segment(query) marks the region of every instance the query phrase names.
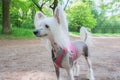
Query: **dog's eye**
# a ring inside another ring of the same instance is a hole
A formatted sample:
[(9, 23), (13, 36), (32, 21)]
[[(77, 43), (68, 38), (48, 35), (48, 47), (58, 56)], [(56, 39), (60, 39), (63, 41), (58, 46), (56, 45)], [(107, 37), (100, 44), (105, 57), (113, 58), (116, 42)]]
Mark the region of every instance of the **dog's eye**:
[(49, 26), (47, 25), (44, 26), (47, 28), (49, 28)]

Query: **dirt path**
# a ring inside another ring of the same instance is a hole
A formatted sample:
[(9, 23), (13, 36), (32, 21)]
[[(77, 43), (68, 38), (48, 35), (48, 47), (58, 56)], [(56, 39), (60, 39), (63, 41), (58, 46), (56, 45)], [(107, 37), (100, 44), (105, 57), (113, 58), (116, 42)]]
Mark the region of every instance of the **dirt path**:
[[(39, 40), (41, 39), (38, 39), (34, 40), (0, 40), (0, 80), (56, 80), (56, 77), (55, 72), (51, 58), (51, 54), (45, 49), (44, 44)], [(96, 80), (120, 80), (120, 38), (94, 38), (94, 47), (90, 48), (92, 49), (91, 57), (93, 65), (93, 68)], [(86, 76), (84, 75), (87, 71), (87, 67), (85, 62), (83, 58), (81, 57), (80, 63), (81, 67), (81, 76)], [(62, 70), (62, 75), (61, 73), (62, 79), (62, 80), (66, 80), (66, 75), (67, 77), (65, 70)], [(73, 38), (72, 36), (72, 40), (77, 40), (80, 38)]]

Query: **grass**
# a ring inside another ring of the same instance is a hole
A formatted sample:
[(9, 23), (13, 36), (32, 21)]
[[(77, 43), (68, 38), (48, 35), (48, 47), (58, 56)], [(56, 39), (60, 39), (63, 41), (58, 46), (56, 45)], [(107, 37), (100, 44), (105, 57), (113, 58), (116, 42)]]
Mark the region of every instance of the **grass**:
[[(120, 37), (120, 33), (92, 33), (92, 36), (97, 37)], [(70, 35), (78, 37), (80, 36), (79, 32), (70, 32)]]
[(93, 33), (93, 36), (98, 37), (120, 37), (120, 33)]
[[(27, 29), (14, 27), (13, 29), (12, 27), (12, 33), (10, 34), (4, 34), (0, 33), (0, 38), (1, 39), (34, 39), (35, 37), (33, 33), (33, 30), (31, 29)], [(106, 34), (100, 33), (93, 33), (93, 36), (98, 37), (120, 37), (120, 33), (104, 33)], [(79, 32), (70, 32), (70, 35), (77, 37), (81, 36), (80, 35)], [(1, 32), (2, 29), (0, 25), (0, 32)]]
[[(13, 27), (11, 32), (13, 33), (9, 34), (4, 34), (0, 33), (0, 37), (0, 38), (11, 39), (31, 39), (35, 38), (34, 33), (33, 35), (33, 30), (31, 29), (26, 29), (14, 27), (14, 29)], [(0, 32), (1, 32), (1, 26), (0, 28)]]
[(71, 36), (79, 37), (80, 35), (80, 33), (78, 32), (69, 32)]

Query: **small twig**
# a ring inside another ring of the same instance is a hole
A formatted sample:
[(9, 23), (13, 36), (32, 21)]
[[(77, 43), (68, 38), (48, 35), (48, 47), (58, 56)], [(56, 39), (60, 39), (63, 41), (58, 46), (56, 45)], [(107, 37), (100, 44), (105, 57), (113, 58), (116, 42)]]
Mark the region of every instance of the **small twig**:
[(68, 4), (69, 0), (67, 0), (67, 4), (66, 2), (64, 9), (65, 10)]
[(42, 10), (44, 5), (45, 5), (47, 1), (46, 1), (44, 2), (43, 2), (41, 6), (40, 5), (41, 8), (42, 13), (43, 11)]
[(41, 9), (39, 5), (34, 1), (36, 0), (32, 0), (32, 1), (36, 6), (36, 8), (37, 6), (40, 11), (41, 11)]
[(42, 13), (43, 11), (42, 10), (44, 5), (45, 5), (47, 1), (44, 2), (40, 5), (39, 5), (34, 1), (36, 0), (32, 0), (33, 2), (38, 8)]

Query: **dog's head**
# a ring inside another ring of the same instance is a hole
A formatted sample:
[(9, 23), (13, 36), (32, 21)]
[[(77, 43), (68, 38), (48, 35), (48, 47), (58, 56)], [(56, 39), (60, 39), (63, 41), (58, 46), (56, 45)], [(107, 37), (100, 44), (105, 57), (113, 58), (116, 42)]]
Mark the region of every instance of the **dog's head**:
[(54, 13), (54, 16), (50, 18), (46, 17), (42, 12), (37, 12), (35, 15), (34, 23), (35, 27), (35, 31), (33, 32), (37, 37), (41, 37), (49, 35), (50, 35), (54, 34), (51, 32), (55, 31), (60, 27), (65, 28), (62, 30), (66, 30), (67, 32), (68, 28), (66, 17), (63, 10), (61, 6), (57, 6)]

